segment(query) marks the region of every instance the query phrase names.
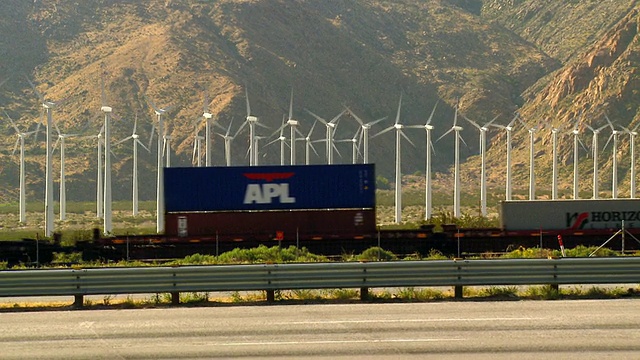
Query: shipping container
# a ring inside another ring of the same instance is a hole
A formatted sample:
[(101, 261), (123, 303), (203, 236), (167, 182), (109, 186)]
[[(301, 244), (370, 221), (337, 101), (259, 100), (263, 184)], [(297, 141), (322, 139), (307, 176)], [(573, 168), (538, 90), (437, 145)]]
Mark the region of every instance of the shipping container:
[(506, 230), (571, 230), (576, 231), (598, 229), (621, 229), (624, 222), (624, 227), (628, 229), (640, 228), (640, 199), (582, 199), (578, 200), (549, 200), (521, 201), (501, 201), (501, 227)]
[(357, 165), (316, 165), (282, 166), (228, 167), (208, 167), (166, 168), (164, 174), (165, 208), (168, 213), (176, 212), (258, 210), (325, 209), (362, 209), (375, 207), (375, 178), (374, 167), (371, 163)]
[(306, 239), (324, 239), (361, 236), (364, 234), (372, 236), (376, 231), (376, 218), (374, 208), (363, 210), (306, 210), (222, 212), (171, 213), (166, 215), (165, 231), (168, 236), (189, 237), (206, 236), (211, 237), (218, 236), (220, 241), (233, 240), (257, 240), (261, 241), (274, 240), (294, 240), (298, 237)]

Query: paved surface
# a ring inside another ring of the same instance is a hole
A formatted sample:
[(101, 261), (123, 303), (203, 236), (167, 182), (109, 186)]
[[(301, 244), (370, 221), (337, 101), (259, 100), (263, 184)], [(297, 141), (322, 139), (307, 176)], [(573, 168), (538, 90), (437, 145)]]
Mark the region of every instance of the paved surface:
[(550, 358), (573, 359), (640, 359), (640, 299), (627, 300), (607, 300), (474, 302), (470, 301), (409, 304), (363, 304), (236, 306), (118, 310), (86, 310), (1, 313), (0, 359), (85, 359), (274, 358), (389, 359), (410, 358), (465, 359), (531, 359)]

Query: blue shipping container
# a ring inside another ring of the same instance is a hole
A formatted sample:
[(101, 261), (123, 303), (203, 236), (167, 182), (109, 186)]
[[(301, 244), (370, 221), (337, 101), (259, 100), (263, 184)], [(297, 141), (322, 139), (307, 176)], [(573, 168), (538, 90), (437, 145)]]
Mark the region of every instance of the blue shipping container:
[(208, 167), (164, 168), (165, 208), (167, 212), (224, 211), (249, 210), (318, 209), (338, 209), (375, 208), (375, 176), (373, 163), (359, 165), (315, 165), (281, 166), (229, 167)]

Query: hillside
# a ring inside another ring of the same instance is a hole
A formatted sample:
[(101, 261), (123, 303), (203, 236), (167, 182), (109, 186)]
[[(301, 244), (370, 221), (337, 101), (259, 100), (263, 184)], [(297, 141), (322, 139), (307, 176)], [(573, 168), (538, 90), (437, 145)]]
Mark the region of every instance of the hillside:
[[(294, 114), (306, 134), (313, 120), (304, 111), (305, 107), (328, 119), (338, 114), (345, 103), (366, 120), (389, 116), (384, 126), (392, 125), (400, 92), (404, 93), (402, 122), (409, 124), (423, 124), (436, 101), (440, 101), (434, 120), (439, 135), (451, 126), (453, 107), (459, 99), (462, 113), (482, 123), (498, 115), (504, 124), (518, 108), (525, 119), (551, 115), (560, 123), (596, 98), (601, 105), (608, 101), (609, 116), (624, 119), (635, 113), (632, 73), (627, 69), (636, 62), (623, 44), (630, 44), (624, 23), (633, 24), (635, 1), (601, 2), (586, 6), (581, 2), (494, 1), (428, 0), (355, 0), (321, 2), (309, 0), (134, 1), (90, 0), (79, 2), (45, 0), (28, 3), (17, 0), (4, 0), (0, 6), (0, 53), (4, 59), (0, 67), (0, 81), (7, 80), (0, 89), (0, 105), (24, 128), (34, 129), (41, 115), (37, 98), (24, 78), (28, 76), (47, 99), (67, 99), (54, 114), (62, 131), (96, 135), (101, 126), (101, 76), (105, 82), (106, 101), (115, 111), (114, 139), (129, 136), (137, 113), (141, 137), (147, 142), (154, 115), (144, 96), (161, 106), (173, 106), (168, 115), (169, 133), (178, 156), (173, 158), (173, 164), (187, 165), (191, 162), (195, 121), (202, 119), (204, 91), (209, 92), (209, 110), (225, 128), (233, 118), (235, 129), (246, 115), (244, 89), (249, 91), (252, 111), (271, 129), (263, 133), (270, 136), (288, 111), (289, 92), (294, 91)], [(88, 200), (95, 196), (95, 143), (90, 139), (71, 139), (67, 151), (67, 185), (69, 199)], [(0, 181), (8, 190), (17, 188), (18, 158), (11, 154), (15, 137), (12, 128), (1, 126)], [(44, 152), (41, 135), (38, 143), (28, 145), (29, 198), (41, 199), (43, 195)], [(130, 148), (125, 145), (115, 148), (116, 198), (128, 198), (131, 167)], [(393, 174), (393, 135), (373, 139), (371, 157), (384, 177)], [(424, 147), (423, 132), (407, 133), (417, 145), (414, 151), (405, 143), (404, 173), (422, 170)], [(141, 156), (141, 198), (154, 198), (154, 150)], [(436, 143), (436, 169), (445, 170), (451, 165), (451, 138)], [(233, 164), (246, 164), (246, 131), (234, 143)], [(476, 134), (465, 123), (466, 157), (477, 152)], [(350, 138), (356, 129), (355, 122), (347, 118), (340, 123), (339, 138)], [(223, 162), (222, 144), (215, 135), (214, 165)], [(497, 148), (492, 150), (491, 165), (498, 169), (502, 158)], [(273, 148), (262, 163), (278, 163), (279, 155)], [(616, 48), (610, 56), (600, 56), (599, 50)], [(603, 81), (607, 82), (606, 91), (593, 93)], [(585, 14), (598, 14), (600, 22), (591, 21)], [(571, 26), (566, 19), (585, 19), (577, 25)], [(498, 184), (501, 174), (495, 171), (491, 179)], [(471, 159), (471, 170), (477, 169), (477, 160)], [(341, 149), (347, 162), (349, 149)], [(322, 131), (317, 129), (314, 137), (320, 138)], [(621, 41), (611, 43), (620, 33)]]

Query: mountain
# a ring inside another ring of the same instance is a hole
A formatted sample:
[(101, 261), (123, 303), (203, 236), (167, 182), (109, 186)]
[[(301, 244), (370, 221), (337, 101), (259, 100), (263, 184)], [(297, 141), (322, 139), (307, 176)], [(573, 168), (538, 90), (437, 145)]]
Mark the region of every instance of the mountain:
[[(459, 103), (461, 114), (482, 123), (498, 115), (501, 123), (507, 122), (518, 109), (525, 120), (548, 116), (556, 123), (565, 122), (589, 104), (600, 113), (584, 113), (590, 117), (607, 113), (625, 124), (634, 113), (632, 90), (620, 77), (634, 78), (627, 70), (635, 63), (623, 46), (632, 34), (624, 30), (635, 21), (636, 1), (580, 1), (546, 2), (515, 0), (375, 0), (314, 1), (310, 0), (153, 0), (147, 1), (87, 0), (80, 2), (49, 0), (6, 0), (0, 3), (0, 79), (0, 105), (24, 128), (34, 129), (42, 115), (38, 100), (25, 77), (29, 78), (47, 99), (66, 100), (53, 114), (62, 131), (96, 135), (101, 127), (101, 79), (104, 79), (105, 102), (115, 111), (114, 139), (128, 137), (137, 113), (140, 135), (147, 140), (155, 117), (145, 96), (160, 106), (173, 106), (166, 119), (179, 165), (189, 165), (192, 155), (194, 122), (202, 119), (204, 92), (209, 93), (209, 110), (224, 128), (233, 120), (235, 129), (246, 116), (245, 88), (251, 100), (251, 111), (272, 130), (262, 133), (270, 136), (288, 112), (290, 91), (294, 92), (294, 118), (300, 120), (303, 133), (309, 129), (313, 121), (304, 108), (330, 119), (347, 105), (363, 119), (389, 118), (377, 130), (392, 125), (401, 92), (403, 96), (402, 121), (407, 124), (423, 124), (437, 101), (439, 105), (433, 121), (439, 135), (451, 127), (454, 106)], [(91, 200), (95, 194), (95, 143), (90, 139), (71, 139), (67, 150), (67, 186), (70, 200)], [(17, 188), (18, 158), (11, 154), (15, 137), (11, 128), (2, 126), (1, 137), (6, 145), (0, 152), (0, 181), (7, 190)], [(27, 162), (29, 198), (43, 198), (44, 150), (41, 133), (39, 143), (29, 145)], [(131, 167), (130, 149), (125, 145), (114, 148), (115, 199), (128, 199)], [(389, 134), (372, 140), (371, 156), (383, 176), (392, 176), (394, 137)], [(404, 173), (423, 170), (424, 132), (408, 133), (417, 146), (414, 150), (405, 144)], [(155, 193), (154, 151), (141, 157), (141, 198), (152, 199)], [(451, 137), (436, 142), (435, 168), (446, 172), (452, 161)], [(246, 163), (247, 132), (234, 141), (233, 164)], [(358, 127), (348, 116), (340, 121), (338, 138), (351, 138)], [(463, 134), (470, 146), (463, 151), (464, 157), (477, 153), (476, 134), (466, 123)], [(499, 147), (490, 147), (490, 166), (498, 170), (503, 159)], [(223, 164), (222, 142), (215, 136), (214, 164)], [(467, 166), (472, 181), (479, 161), (472, 157)], [(261, 163), (278, 163), (279, 154), (272, 151)], [(611, 84), (596, 95), (598, 80)], [(491, 179), (496, 185), (502, 176), (495, 170)], [(625, 87), (630, 92), (628, 97), (616, 98)], [(349, 149), (340, 150), (347, 160)], [(595, 106), (610, 101), (606, 108)], [(500, 134), (491, 140), (498, 144)]]

